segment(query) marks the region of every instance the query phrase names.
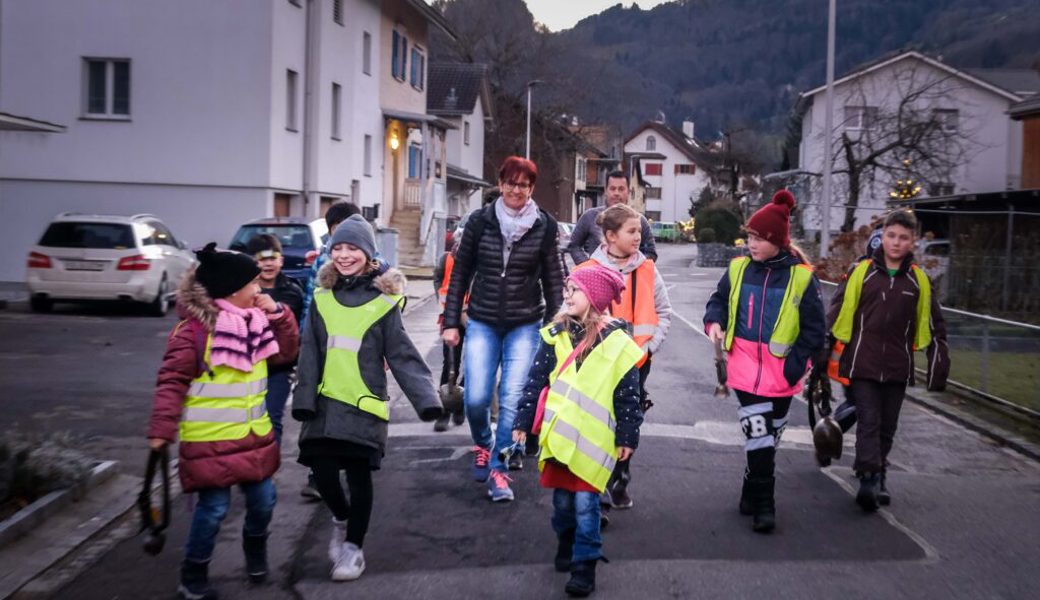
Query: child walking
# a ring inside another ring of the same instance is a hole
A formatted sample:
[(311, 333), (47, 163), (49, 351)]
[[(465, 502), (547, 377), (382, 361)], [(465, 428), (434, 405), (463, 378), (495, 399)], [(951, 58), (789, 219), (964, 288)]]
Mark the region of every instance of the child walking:
[(721, 343), (728, 354), (727, 368), (728, 386), (735, 390), (740, 404), (738, 414), (745, 437), (746, 465), (739, 506), (741, 514), (753, 515), (753, 531), (769, 534), (775, 527), (775, 450), (785, 427), (792, 397), (801, 389), (803, 376), (824, 345), (825, 324), (820, 287), (812, 268), (790, 242), (789, 233), (790, 212), (795, 205), (793, 194), (781, 189), (773, 197), (771, 202), (754, 213), (746, 225), (750, 256), (733, 259), (707, 304), (704, 320), (706, 331), (712, 344)]
[[(386, 447), (390, 413), (384, 364), (388, 367), (423, 421), (434, 421), (443, 411), (429, 369), (404, 328), (401, 311), (405, 278), (396, 268), (379, 275), (373, 229), (361, 216), (353, 215), (339, 225), (329, 242), (331, 260), (318, 272), (318, 286), (304, 331), (291, 416), (302, 422), (299, 462), (311, 468), (322, 498), (334, 516), (328, 555), (333, 564), (331, 576), (334, 581), (356, 580), (366, 567), (362, 549), (373, 505), (372, 471), (379, 469)], [(349, 504), (340, 482), (340, 471), (345, 471), (350, 494)]]
[[(515, 445), (522, 446), (532, 429), (540, 426), (540, 454), (541, 486), (554, 490), (552, 524), (559, 541), (554, 565), (557, 571), (572, 573), (564, 590), (571, 596), (585, 597), (594, 591), (596, 563), (602, 558), (601, 548), (600, 497), (618, 460), (627, 460), (637, 446), (643, 416), (640, 406), (640, 380), (637, 365), (644, 352), (626, 332), (626, 322), (608, 316), (610, 304), (619, 300), (625, 283), (618, 273), (597, 265), (573, 271), (564, 287), (564, 307), (551, 323), (540, 330), (541, 342), (521, 396), (512, 435)], [(546, 394), (543, 411), (538, 410), (540, 394)]]
[[(616, 271), (624, 278), (625, 288), (619, 301), (611, 304), (608, 314), (626, 321), (631, 325), (633, 338), (645, 352), (639, 363), (641, 407), (645, 412), (652, 404), (645, 388), (653, 356), (663, 342), (670, 326), (672, 309), (664, 279), (656, 268), (655, 263), (640, 252), (642, 218), (634, 209), (625, 204), (616, 204), (600, 212), (596, 221), (602, 230), (604, 242), (593, 254), (590, 260), (578, 265), (576, 269), (597, 265)], [(631, 460), (618, 460), (602, 499), (605, 506), (621, 509), (632, 508), (633, 501), (628, 491)]]
[(880, 246), (850, 269), (832, 300), (828, 318), (833, 339), (846, 344), (838, 362), (838, 375), (849, 380), (848, 390), (855, 400), (857, 427), (855, 470), (860, 480), (856, 501), (865, 512), (872, 512), (891, 501), (886, 479), (886, 471), (906, 387), (914, 384), (913, 351), (925, 349), (928, 357), (927, 389), (944, 390), (950, 366), (944, 321), (939, 303), (928, 276), (914, 262), (913, 253), (917, 223), (912, 213), (901, 209), (887, 216), (883, 225)]
[[(442, 311), (438, 316), (438, 325), (443, 330), (444, 309), (457, 251), (464, 227), (460, 226), (454, 232), (449, 247), (437, 262), (433, 274), (433, 283)], [(465, 310), (468, 305), (468, 293), (463, 300), (463, 317), (459, 329), (459, 343), (454, 347), (442, 343), (442, 354), (443, 360), (440, 378), (440, 385), (442, 390), (447, 383), (462, 385), (462, 352), (465, 335)], [(465, 422), (465, 408), (461, 403), (454, 412), (445, 411), (435, 422), (434, 430), (438, 432), (448, 431), (449, 420), (458, 426)], [(450, 381), (453, 373), (456, 380)]]
[(271, 477), (280, 465), (280, 452), (265, 404), (268, 366), (291, 361), (296, 355), (299, 339), (296, 321), (290, 309), (259, 292), (258, 277), (260, 270), (249, 255), (217, 251), (215, 242), (196, 253), (200, 266), (184, 276), (177, 293), (178, 310), (182, 318), (170, 334), (158, 378), (148, 435), (150, 448), (158, 449), (179, 439), (179, 475), (183, 492), (198, 492), (178, 588), (180, 596), (188, 600), (213, 599), (217, 594), (208, 584), (208, 566), (220, 527), (229, 509), (231, 486), (240, 485), (246, 499), (243, 545), (248, 576), (253, 582), (262, 582), (267, 576), (266, 543), (268, 528), (276, 501), (276, 491)]

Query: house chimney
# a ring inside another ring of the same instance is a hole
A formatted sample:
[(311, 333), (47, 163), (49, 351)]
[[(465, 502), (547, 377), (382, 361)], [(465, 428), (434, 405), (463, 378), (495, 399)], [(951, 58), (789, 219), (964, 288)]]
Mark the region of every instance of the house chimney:
[(689, 120), (684, 120), (682, 126), (682, 131), (684, 136), (692, 141), (694, 139), (695, 125), (693, 121)]

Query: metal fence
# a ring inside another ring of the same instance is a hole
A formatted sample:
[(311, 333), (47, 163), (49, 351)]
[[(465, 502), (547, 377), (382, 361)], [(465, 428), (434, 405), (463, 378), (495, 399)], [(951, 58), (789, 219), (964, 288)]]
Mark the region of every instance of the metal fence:
[[(946, 325), (951, 364), (949, 384), (1017, 413), (1034, 418), (1040, 418), (1040, 326), (944, 307), (943, 314)], [(824, 282), (824, 294), (827, 306), (837, 286), (829, 282)], [(914, 360), (919, 367), (928, 364), (922, 351)]]

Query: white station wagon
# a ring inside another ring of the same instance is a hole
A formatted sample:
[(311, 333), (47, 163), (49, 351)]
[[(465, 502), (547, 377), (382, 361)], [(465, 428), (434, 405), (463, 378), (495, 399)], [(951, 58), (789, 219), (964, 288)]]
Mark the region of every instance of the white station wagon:
[(27, 282), (32, 310), (40, 312), (50, 311), (55, 301), (119, 300), (146, 303), (151, 314), (161, 316), (166, 314), (177, 285), (182, 275), (195, 261), (194, 254), (154, 215), (115, 216), (62, 213), (51, 222), (39, 241), (30, 251), (27, 264)]

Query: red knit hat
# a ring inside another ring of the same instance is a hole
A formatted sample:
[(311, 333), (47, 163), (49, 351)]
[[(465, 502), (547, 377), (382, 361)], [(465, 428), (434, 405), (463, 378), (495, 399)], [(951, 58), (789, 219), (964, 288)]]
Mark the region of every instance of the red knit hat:
[(568, 279), (580, 288), (589, 300), (590, 304), (599, 312), (606, 312), (612, 303), (620, 301), (622, 292), (625, 287), (625, 282), (620, 274), (599, 264), (578, 269), (571, 273)]
[(747, 231), (764, 239), (781, 248), (787, 247), (790, 243), (789, 234), (791, 210), (795, 207), (796, 201), (792, 193), (785, 189), (781, 189), (774, 194), (770, 204), (765, 205), (753, 214), (744, 227)]

